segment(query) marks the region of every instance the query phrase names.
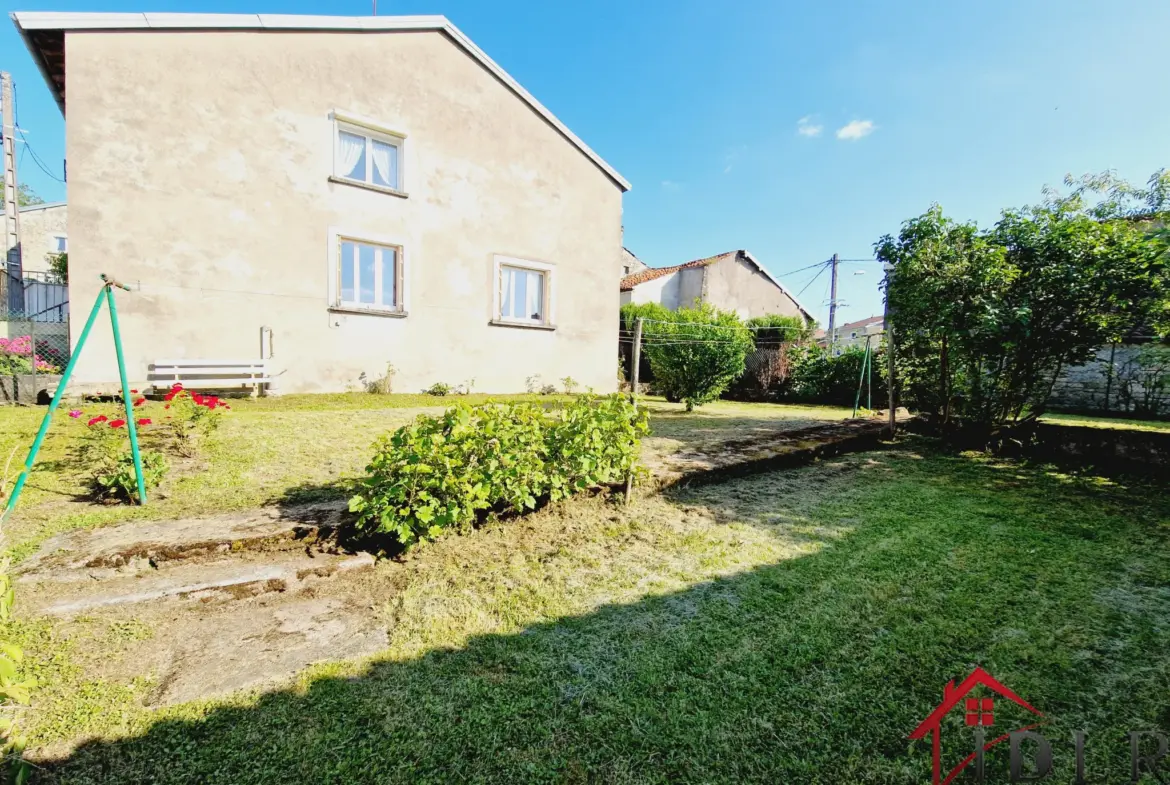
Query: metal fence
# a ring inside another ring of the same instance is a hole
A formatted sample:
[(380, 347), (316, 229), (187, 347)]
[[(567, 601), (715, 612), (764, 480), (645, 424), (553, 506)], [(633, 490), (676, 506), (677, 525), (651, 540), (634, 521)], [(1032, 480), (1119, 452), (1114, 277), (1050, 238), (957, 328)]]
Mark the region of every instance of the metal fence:
[(15, 273), (9, 269), (0, 274), (0, 402), (32, 402), (42, 397), (53, 384), (70, 357), (68, 286), (49, 273), (33, 272)]

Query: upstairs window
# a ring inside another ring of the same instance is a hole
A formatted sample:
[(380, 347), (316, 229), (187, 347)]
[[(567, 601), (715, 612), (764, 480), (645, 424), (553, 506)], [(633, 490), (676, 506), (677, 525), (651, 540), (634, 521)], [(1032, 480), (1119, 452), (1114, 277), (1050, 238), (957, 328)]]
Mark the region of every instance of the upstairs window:
[(388, 130), (382, 130), (347, 121), (335, 114), (334, 179), (400, 193), (404, 191), (403, 168), (405, 137)]
[(50, 252), (56, 254), (67, 253), (67, 236), (63, 234), (58, 235), (53, 235), (50, 239)]

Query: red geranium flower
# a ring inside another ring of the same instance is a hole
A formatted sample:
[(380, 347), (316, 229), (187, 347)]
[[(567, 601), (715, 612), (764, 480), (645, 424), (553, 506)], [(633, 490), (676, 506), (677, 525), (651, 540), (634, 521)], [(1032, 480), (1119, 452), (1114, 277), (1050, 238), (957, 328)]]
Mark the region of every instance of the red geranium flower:
[(151, 425), (153, 421), (149, 418), (140, 418), (136, 420), (136, 424), (140, 426)]
[(139, 406), (143, 404), (144, 403), (146, 399), (143, 397), (139, 397), (133, 401), (133, 405), (135, 406)]
[[(164, 405), (164, 409), (168, 409), (171, 407), (170, 403), (168, 403)], [(170, 398), (166, 399), (169, 400), (169, 399)]]
[(120, 428), (126, 425), (126, 419), (117, 419), (109, 422), (110, 428)]
[(131, 388), (130, 393), (135, 394), (137, 394), (139, 391), (136, 389), (132, 389)]
[(99, 415), (90, 419), (87, 423), (88, 426), (92, 426), (99, 423), (108, 421), (108, 417), (105, 415)]

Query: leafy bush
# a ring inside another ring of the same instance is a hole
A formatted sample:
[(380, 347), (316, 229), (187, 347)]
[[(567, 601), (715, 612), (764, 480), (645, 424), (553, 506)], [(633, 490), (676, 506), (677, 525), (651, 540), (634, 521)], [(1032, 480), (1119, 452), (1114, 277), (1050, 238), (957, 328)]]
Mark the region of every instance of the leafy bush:
[(601, 399), (586, 395), (562, 410), (548, 411), (531, 403), (473, 406), (458, 404), (438, 417), (425, 415), (379, 440), (365, 478), (359, 480), (349, 506), (361, 531), (390, 533), (403, 545), (438, 536), (448, 530), (466, 531), (484, 510), (521, 512), (533, 509), (541, 498), (556, 500), (586, 488), (622, 479), (630, 471), (638, 453), (639, 437), (648, 431), (645, 414), (617, 395)]
[(719, 311), (706, 303), (692, 309), (684, 308), (670, 314), (670, 321), (643, 323), (644, 350), (658, 385), (669, 399), (675, 397), (685, 403), (687, 411), (716, 398), (744, 372), (746, 353), (753, 348), (753, 335), (733, 312)]
[[(112, 502), (133, 502), (137, 497), (137, 483), (132, 454), (125, 432), (125, 419), (101, 414), (87, 420), (87, 431), (74, 448), (72, 458), (84, 473), (90, 490), (97, 499)], [(167, 466), (164, 456), (160, 453), (140, 448), (145, 488), (149, 490), (159, 485), (166, 474)], [(137, 421), (139, 426), (151, 425), (150, 420), (144, 418)]]
[[(864, 360), (865, 352), (863, 348), (849, 348), (836, 357), (825, 349), (814, 345), (800, 345), (790, 349), (788, 355), (788, 375), (782, 388), (780, 397), (787, 400), (833, 405), (852, 406), (856, 398)], [(877, 349), (871, 358), (872, 374), (872, 396), (874, 400), (885, 401), (885, 349)]]
[(558, 393), (558, 389), (555, 385), (551, 384), (545, 384), (540, 388), (539, 393), (542, 395), (553, 395)]
[(574, 394), (579, 386), (578, 382), (570, 376), (566, 376), (561, 379), (561, 382), (564, 388), (565, 394)]
[(168, 449), (184, 457), (192, 457), (197, 454), (200, 444), (219, 427), (222, 412), (232, 407), (214, 395), (206, 395), (186, 390), (177, 382), (164, 397), (165, 408), (169, 413), (162, 422), (162, 438)]
[[(19, 670), (24, 657), (21, 648), (11, 642), (0, 639), (0, 757), (4, 762), (0, 767), (0, 771), (8, 782), (20, 783), (27, 782), (31, 770), (21, 757), (26, 741), (19, 733), (16, 721), (19, 706), (27, 706), (30, 701), (30, 690), (36, 686), (35, 679), (23, 677)], [(6, 560), (0, 567), (0, 623), (5, 625), (9, 622), (14, 601), (14, 587)]]
[(452, 386), (443, 382), (436, 382), (430, 387), (421, 391), (425, 394), (436, 396), (445, 396), (453, 392)]
[(767, 343), (786, 342), (792, 343), (805, 341), (811, 338), (815, 325), (807, 321), (802, 317), (778, 314), (768, 314), (763, 316), (753, 317), (746, 321), (746, 326), (752, 329), (759, 344), (762, 341)]

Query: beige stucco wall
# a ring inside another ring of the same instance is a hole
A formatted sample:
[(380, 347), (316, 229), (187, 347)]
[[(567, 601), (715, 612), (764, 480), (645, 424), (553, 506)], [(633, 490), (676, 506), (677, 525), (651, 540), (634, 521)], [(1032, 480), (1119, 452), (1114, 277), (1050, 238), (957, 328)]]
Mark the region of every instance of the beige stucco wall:
[(23, 270), (27, 272), (41, 272), (49, 270), (49, 255), (55, 252), (56, 244), (54, 239), (56, 235), (67, 235), (67, 207), (61, 203), (51, 206), (33, 206), (22, 208), (19, 215), (21, 236), (21, 257)]
[[(67, 36), (67, 153), (70, 164), (69, 229), (72, 301), (90, 302), (97, 272), (108, 271), (135, 287), (117, 299), (131, 376), (143, 379), (149, 360), (161, 358), (256, 358), (261, 325), (272, 327), (280, 392), (338, 390), (355, 385), (359, 373), (378, 374), (389, 360), (399, 369), (394, 388), (412, 392), (439, 380), (453, 385), (474, 377), (477, 391), (519, 391), (531, 374), (550, 382), (568, 376), (604, 392), (615, 388), (618, 303), (612, 291), (621, 270), (621, 191), (612, 179), (442, 33), (154, 32), (70, 32)], [(402, 319), (330, 312), (327, 299), (330, 227), (399, 241), (404, 247), (408, 316)], [(327, 181), (332, 172), (333, 125), (329, 115), (336, 109), (375, 119), (408, 135), (404, 163), (406, 199)], [(494, 254), (555, 263), (554, 332), (491, 325)], [(107, 330), (98, 330), (77, 367), (78, 383), (110, 382), (117, 376)]]
[(724, 310), (736, 311), (743, 319), (772, 314), (800, 316), (800, 311), (791, 298), (748, 261), (738, 258), (725, 260), (705, 267), (704, 301)]

